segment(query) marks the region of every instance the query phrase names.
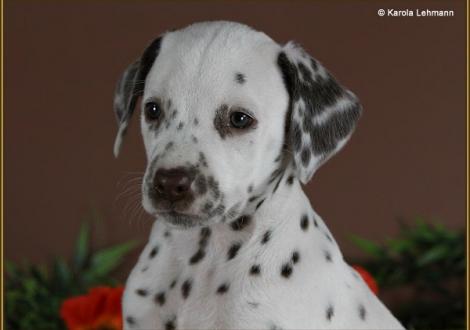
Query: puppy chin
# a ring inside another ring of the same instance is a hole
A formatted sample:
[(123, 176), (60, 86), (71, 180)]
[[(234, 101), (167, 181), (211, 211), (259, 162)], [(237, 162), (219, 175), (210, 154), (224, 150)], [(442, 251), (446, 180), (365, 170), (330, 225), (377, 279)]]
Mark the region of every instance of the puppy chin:
[(190, 228), (203, 225), (206, 223), (200, 216), (194, 215), (189, 215), (180, 213), (173, 211), (168, 212), (156, 212), (155, 215), (158, 220), (164, 221), (172, 227), (176, 229), (183, 229)]

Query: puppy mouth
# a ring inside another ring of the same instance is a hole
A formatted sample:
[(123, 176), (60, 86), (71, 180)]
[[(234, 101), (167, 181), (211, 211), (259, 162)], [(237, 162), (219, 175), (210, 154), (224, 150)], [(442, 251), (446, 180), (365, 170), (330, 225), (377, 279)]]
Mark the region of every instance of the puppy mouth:
[(175, 227), (182, 228), (188, 228), (193, 227), (199, 225), (203, 223), (203, 218), (199, 216), (195, 215), (182, 213), (172, 210), (168, 211), (156, 211), (155, 215), (157, 219), (161, 219), (166, 222)]

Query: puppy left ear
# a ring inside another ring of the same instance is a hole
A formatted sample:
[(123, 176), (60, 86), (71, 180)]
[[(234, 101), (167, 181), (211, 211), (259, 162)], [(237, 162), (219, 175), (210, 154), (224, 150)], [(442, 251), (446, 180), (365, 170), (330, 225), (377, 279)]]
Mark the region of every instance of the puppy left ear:
[(118, 122), (119, 126), (113, 149), (116, 158), (119, 154), (120, 148), (128, 127), (130, 119), (135, 109), (139, 97), (143, 95), (146, 78), (160, 50), (162, 38), (161, 36), (149, 44), (144, 51), (141, 57), (127, 67), (123, 73), (117, 84), (114, 96), (114, 109)]
[(277, 58), (290, 99), (288, 113), (286, 119), (286, 136), (287, 146), (292, 153), (294, 166), (298, 176), (302, 183), (308, 182), (319, 167), (343, 147), (351, 135), (362, 111), (362, 107), (354, 94), (337, 83), (333, 76), (317, 61), (306, 53), (301, 47), (289, 41), (283, 48)]

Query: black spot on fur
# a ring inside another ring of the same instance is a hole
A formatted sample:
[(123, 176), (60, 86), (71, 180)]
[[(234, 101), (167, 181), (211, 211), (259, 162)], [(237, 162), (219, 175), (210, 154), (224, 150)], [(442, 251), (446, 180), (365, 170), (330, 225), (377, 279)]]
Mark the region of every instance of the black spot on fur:
[(200, 175), (196, 178), (195, 183), (195, 189), (197, 193), (201, 195), (207, 192), (207, 183), (206, 179), (204, 175)]
[(259, 275), (261, 271), (261, 268), (259, 264), (254, 264), (256, 265), (252, 265), (249, 272), (250, 275)]
[(241, 247), (241, 243), (237, 242), (237, 243), (232, 244), (228, 251), (227, 256), (227, 260), (231, 260), (232, 259), (236, 256), (238, 252)]
[(165, 147), (165, 150), (168, 150), (172, 148), (174, 143), (171, 141), (170, 142), (169, 141)]
[(333, 305), (332, 307), (331, 305), (327, 307), (326, 312), (326, 317), (328, 321), (332, 321), (331, 320), (334, 315), (334, 310)]
[(175, 330), (176, 328), (175, 321), (176, 323), (176, 317), (173, 317), (173, 319), (169, 320), (165, 323), (165, 330)]
[(249, 198), (248, 201), (251, 202), (252, 202), (258, 199), (260, 196), (253, 196)]
[(126, 318), (126, 322), (131, 326), (135, 325), (136, 323), (135, 318), (131, 316), (127, 316)]
[(206, 246), (211, 235), (211, 229), (207, 227), (202, 227), (200, 231), (200, 238), (199, 243), (200, 247), (204, 247)]
[(142, 268), (141, 272), (146, 272), (148, 270), (148, 266), (146, 266)]
[(264, 234), (261, 241), (261, 244), (265, 244), (270, 240), (271, 236), (271, 230), (267, 230)]
[(247, 215), (244, 215), (238, 218), (230, 224), (231, 228), (236, 231), (242, 230), (244, 228), (249, 225), (251, 221), (251, 217)]
[(169, 238), (167, 237), (171, 237), (171, 232), (167, 230), (167, 231), (164, 232), (164, 237)]
[(198, 143), (198, 141), (197, 137), (196, 137), (193, 135), (191, 136), (193, 143)]
[(300, 255), (298, 251), (294, 251), (292, 255), (292, 259), (291, 257), (293, 263), (295, 264), (299, 261), (300, 257)]
[(316, 219), (315, 218), (314, 216), (313, 221), (314, 225), (317, 229), (318, 227), (318, 223)]
[(260, 305), (259, 304), (258, 302), (247, 302), (248, 304), (249, 305), (254, 308), (256, 308)]
[(176, 286), (177, 282), (177, 279), (174, 279), (170, 284), (170, 289), (172, 289)]
[(236, 73), (235, 77), (235, 81), (240, 84), (244, 84), (246, 80), (244, 74), (240, 73)]
[(309, 224), (309, 220), (307, 215), (304, 215), (301, 217), (300, 226), (303, 231), (307, 231), (308, 229)]
[(255, 208), (256, 210), (263, 204), (265, 200), (264, 199), (259, 202), (258, 203)]
[(328, 262), (332, 262), (332, 257), (330, 252), (328, 251), (324, 251), (325, 260)]
[(157, 303), (161, 306), (163, 306), (164, 305), (166, 300), (165, 293), (166, 292), (161, 292), (157, 294), (156, 294), (154, 299), (156, 303)]
[(184, 127), (184, 123), (183, 122), (179, 122), (179, 123), (177, 127), (178, 130), (180, 130)]
[(199, 123), (198, 119), (196, 118), (194, 118), (193, 122), (196, 127)]
[(307, 167), (309, 163), (311, 158), (311, 154), (309, 150), (305, 147), (304, 147), (301, 153), (301, 160), (304, 167)]
[(249, 185), (247, 189), (247, 192), (250, 193), (253, 191), (253, 185)]
[(286, 263), (282, 265), (281, 270), (281, 274), (284, 278), (288, 278), (292, 275), (293, 269), (290, 263)]
[(328, 233), (325, 232), (325, 234), (324, 232), (325, 236), (328, 240), (328, 241), (333, 242), (333, 241), (331, 237)]
[(143, 289), (139, 288), (141, 289), (136, 289), (136, 291), (135, 291), (137, 295), (144, 297), (148, 295), (148, 291), (144, 289)]
[(150, 251), (149, 256), (150, 259), (154, 258), (158, 253), (159, 249), (159, 248), (160, 247), (156, 246)]
[(192, 288), (192, 280), (188, 279), (185, 281), (184, 281), (181, 287), (182, 297), (185, 299), (187, 299), (189, 295)]
[(294, 177), (295, 176), (291, 175), (287, 178), (287, 181), (286, 181), (288, 185), (292, 185), (294, 181)]
[(191, 265), (195, 264), (202, 260), (205, 256), (205, 251), (201, 249), (200, 249), (190, 258), (189, 263)]
[(360, 304), (359, 307), (359, 315), (361, 319), (362, 320), (364, 321), (366, 317), (366, 310), (364, 306), (365, 305)]
[(229, 133), (230, 135), (230, 128), (231, 127), (226, 124), (226, 119), (228, 116), (229, 109), (228, 105), (223, 104), (225, 105), (222, 105), (216, 110), (216, 114), (214, 118), (214, 126), (222, 139), (226, 139), (225, 138)]
[(229, 289), (229, 285), (228, 283), (224, 283), (222, 284), (218, 287), (216, 292), (219, 294), (223, 294), (227, 292)]

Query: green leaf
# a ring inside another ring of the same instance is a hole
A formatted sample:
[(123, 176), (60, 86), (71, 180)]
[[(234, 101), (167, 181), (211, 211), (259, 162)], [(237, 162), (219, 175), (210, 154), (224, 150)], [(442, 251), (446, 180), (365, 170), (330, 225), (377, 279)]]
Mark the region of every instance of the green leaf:
[(417, 260), (417, 264), (418, 266), (422, 266), (430, 264), (442, 259), (445, 258), (449, 251), (448, 247), (445, 245), (439, 245), (432, 248), (425, 253)]
[(383, 256), (383, 251), (381, 247), (375, 243), (371, 241), (362, 238), (354, 235), (351, 235), (351, 240), (361, 249), (367, 253), (377, 258)]
[(120, 264), (124, 256), (128, 253), (137, 245), (137, 241), (132, 241), (112, 247), (103, 249), (99, 251), (91, 257), (90, 269), (93, 275), (97, 277), (109, 275), (108, 274), (112, 271)]
[(88, 223), (83, 223), (80, 229), (79, 235), (76, 242), (75, 249), (74, 258), (73, 256), (74, 262), (74, 268), (77, 270), (81, 270), (84, 266), (89, 253), (89, 240), (90, 232)]

